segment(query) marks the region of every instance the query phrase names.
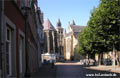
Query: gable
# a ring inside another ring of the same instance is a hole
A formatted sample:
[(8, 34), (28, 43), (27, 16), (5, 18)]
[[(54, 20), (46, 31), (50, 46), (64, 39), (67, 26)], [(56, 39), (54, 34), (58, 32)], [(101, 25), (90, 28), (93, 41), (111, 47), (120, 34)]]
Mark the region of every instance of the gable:
[(67, 33), (72, 32), (73, 32), (71, 26), (69, 24), (68, 28)]

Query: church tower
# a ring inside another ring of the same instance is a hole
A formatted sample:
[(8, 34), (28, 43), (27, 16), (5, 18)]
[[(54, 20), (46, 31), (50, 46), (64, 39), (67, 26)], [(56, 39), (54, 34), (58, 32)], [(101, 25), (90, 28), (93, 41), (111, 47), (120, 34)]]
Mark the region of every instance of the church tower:
[(73, 19), (72, 24), (72, 25), (76, 25)]
[(64, 57), (64, 45), (63, 41), (64, 37), (64, 29), (62, 27), (60, 19), (58, 19), (56, 26), (57, 36), (58, 48), (58, 52), (61, 57)]

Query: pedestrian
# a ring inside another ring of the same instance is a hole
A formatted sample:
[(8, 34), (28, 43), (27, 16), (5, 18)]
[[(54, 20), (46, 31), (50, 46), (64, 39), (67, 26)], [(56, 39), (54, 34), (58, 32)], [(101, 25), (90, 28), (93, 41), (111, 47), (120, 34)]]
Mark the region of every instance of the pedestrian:
[(52, 60), (51, 67), (53, 70), (54, 66), (54, 60)]

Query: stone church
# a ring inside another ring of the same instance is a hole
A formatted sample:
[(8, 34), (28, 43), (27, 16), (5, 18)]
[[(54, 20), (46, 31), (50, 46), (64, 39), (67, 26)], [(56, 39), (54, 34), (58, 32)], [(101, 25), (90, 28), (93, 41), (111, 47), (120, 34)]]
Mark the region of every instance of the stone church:
[(76, 52), (76, 49), (78, 45), (78, 34), (86, 27), (84, 26), (80, 26), (75, 24), (74, 20), (73, 19), (72, 24), (69, 24), (68, 27), (67, 32), (64, 38), (64, 59), (69, 60), (79, 60), (80, 59), (80, 55)]
[(61, 22), (59, 18), (56, 25), (56, 30), (50, 21), (49, 19), (46, 19), (43, 24), (44, 30), (43, 29), (44, 33), (44, 38), (45, 36), (44, 40), (45, 39), (44, 43), (43, 47), (44, 45), (44, 53), (42, 54), (47, 54), (45, 53), (50, 54), (55, 54), (56, 55), (56, 59), (58, 60), (62, 57), (64, 60), (64, 42), (63, 44), (64, 38), (64, 28), (62, 28)]
[(58, 19), (56, 26), (56, 30), (50, 21), (49, 19), (46, 19), (43, 24), (44, 28), (44, 37), (45, 41), (43, 47), (44, 45), (44, 53), (49, 53), (56, 54), (56, 57), (58, 54), (59, 58), (58, 60), (62, 58), (62, 59), (69, 60), (78, 60), (80, 59), (80, 55), (76, 52), (76, 49), (78, 45), (78, 34), (86, 27), (84, 26), (80, 26), (75, 24), (74, 19), (71, 25), (70, 23), (68, 26), (67, 33), (65, 32), (63, 27), (62, 26), (60, 19)]
[(51, 53), (56, 54), (54, 53), (58, 52), (57, 41), (57, 34), (56, 30), (52, 24), (51, 23), (49, 19), (47, 18), (44, 22), (43, 24), (44, 28), (44, 35), (45, 39), (44, 48), (44, 53)]

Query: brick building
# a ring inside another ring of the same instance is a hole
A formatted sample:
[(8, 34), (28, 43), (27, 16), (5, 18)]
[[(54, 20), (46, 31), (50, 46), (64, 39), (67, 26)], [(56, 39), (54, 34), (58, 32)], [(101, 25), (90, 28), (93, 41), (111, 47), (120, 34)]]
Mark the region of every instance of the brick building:
[[(40, 41), (39, 38), (41, 39), (41, 36), (39, 36), (38, 28), (40, 28), (41, 26), (41, 31), (39, 32), (42, 32), (42, 26), (40, 19), (41, 14), (40, 9), (39, 9), (37, 4), (37, 0), (11, 0), (9, 1), (4, 1), (4, 24), (2, 30), (4, 32), (1, 36), (3, 40), (2, 41), (3, 45), (2, 46), (2, 51), (0, 52), (4, 53), (2, 55), (2, 77), (23, 77), (27, 70), (27, 73), (31, 73), (37, 71), (39, 66), (40, 66), (40, 60), (38, 54), (40, 54), (41, 51), (38, 51)], [(26, 7), (27, 5), (30, 9), (28, 11)], [(25, 16), (27, 13), (27, 17)], [(43, 35), (42, 33), (40, 34)], [(1, 66), (1, 62), (0, 64)], [(38, 20), (40, 21), (37, 21)]]

